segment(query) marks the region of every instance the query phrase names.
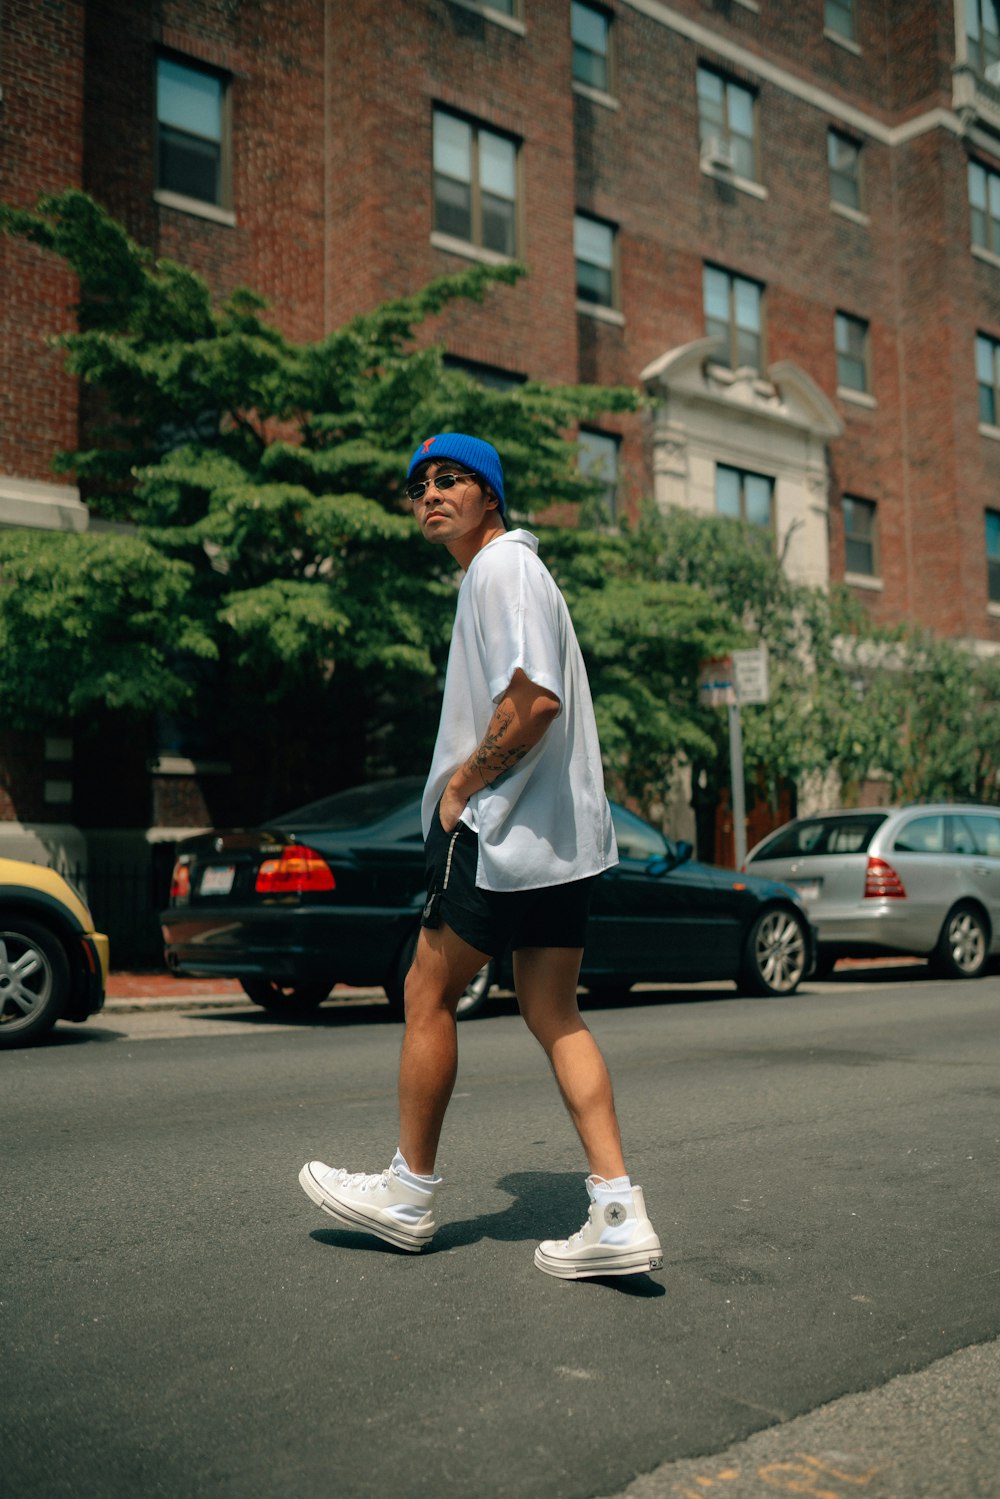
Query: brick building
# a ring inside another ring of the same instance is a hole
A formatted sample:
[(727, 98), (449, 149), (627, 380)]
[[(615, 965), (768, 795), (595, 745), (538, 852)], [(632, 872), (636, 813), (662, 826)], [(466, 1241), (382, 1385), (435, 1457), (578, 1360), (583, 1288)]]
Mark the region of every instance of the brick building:
[[(440, 325), (451, 357), (490, 379), (641, 384), (653, 411), (581, 434), (583, 460), (607, 475), (609, 502), (626, 511), (642, 498), (742, 516), (772, 528), (795, 577), (818, 584), (844, 579), (879, 621), (913, 620), (987, 650), (1000, 648), (1000, 0), (586, 0), (7, 0), (0, 10), (0, 198), (20, 204), (71, 184), (87, 188), (155, 252), (194, 266), (220, 294), (243, 282), (264, 293), (290, 337), (312, 339), (380, 301), (475, 260), (523, 259), (531, 274), (481, 307), (453, 307)], [(75, 488), (52, 478), (52, 452), (75, 441), (79, 395), (40, 335), (64, 324), (73, 286), (57, 265), (23, 243), (0, 242), (0, 524), (85, 528), (89, 518)], [(0, 817), (54, 821), (87, 771), (61, 737), (41, 752), (10, 743)], [(147, 821), (198, 820), (197, 776), (147, 745), (155, 773)], [(148, 792), (136, 786), (127, 823)], [(188, 776), (186, 801), (170, 775)]]

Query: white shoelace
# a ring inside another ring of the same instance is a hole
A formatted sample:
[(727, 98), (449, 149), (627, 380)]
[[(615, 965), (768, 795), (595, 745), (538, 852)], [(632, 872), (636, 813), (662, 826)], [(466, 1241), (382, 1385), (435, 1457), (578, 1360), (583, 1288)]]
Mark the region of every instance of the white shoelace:
[(363, 1191), (372, 1190), (378, 1187), (387, 1187), (391, 1168), (387, 1168), (380, 1173), (350, 1173), (344, 1168), (339, 1168), (335, 1174), (335, 1180), (337, 1185)]

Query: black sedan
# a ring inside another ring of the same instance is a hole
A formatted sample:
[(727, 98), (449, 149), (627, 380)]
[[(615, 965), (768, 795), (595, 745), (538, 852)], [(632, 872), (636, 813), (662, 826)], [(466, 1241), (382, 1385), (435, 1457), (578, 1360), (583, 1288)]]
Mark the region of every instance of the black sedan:
[[(273, 819), (260, 830), (205, 833), (179, 845), (168, 909), (160, 914), (167, 965), (180, 976), (235, 976), (253, 1001), (273, 1010), (302, 1013), (319, 1004), (335, 985), (383, 986), (392, 1005), (401, 1013), (404, 979), (412, 958), (424, 899), (424, 863), (420, 821), (421, 780), (408, 777), (347, 790)], [(581, 978), (592, 995), (623, 996), (634, 982), (735, 981), (743, 993), (790, 995), (814, 967), (814, 933), (798, 895), (786, 885), (692, 861), (690, 844), (674, 842), (621, 805), (611, 804), (621, 862), (597, 881)], [(484, 967), (463, 998), (459, 1012), (467, 1017), (482, 1008), (493, 983), (510, 984), (509, 958)]]

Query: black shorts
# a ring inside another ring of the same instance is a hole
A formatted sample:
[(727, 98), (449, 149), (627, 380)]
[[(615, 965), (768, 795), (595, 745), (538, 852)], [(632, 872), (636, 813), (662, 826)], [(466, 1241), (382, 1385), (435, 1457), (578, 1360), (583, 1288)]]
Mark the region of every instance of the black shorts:
[(506, 892), (490, 891), (477, 887), (478, 837), (463, 821), (450, 834), (444, 831), (436, 810), (425, 845), (427, 896), (422, 925), (431, 929), (447, 924), (465, 943), (497, 959), (509, 944), (511, 950), (528, 947), (584, 948), (594, 877), (551, 886)]

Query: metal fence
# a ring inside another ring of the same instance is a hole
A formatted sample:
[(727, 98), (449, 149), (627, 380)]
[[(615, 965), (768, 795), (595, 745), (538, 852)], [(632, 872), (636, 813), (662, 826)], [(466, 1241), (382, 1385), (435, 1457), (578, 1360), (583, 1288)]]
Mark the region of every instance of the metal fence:
[(112, 966), (116, 968), (132, 966), (155, 967), (162, 963), (163, 949), (157, 914), (167, 905), (174, 854), (172, 846), (152, 847), (147, 863), (91, 860), (87, 866), (67, 869), (66, 876), (84, 896), (90, 908), (97, 929), (109, 936)]

